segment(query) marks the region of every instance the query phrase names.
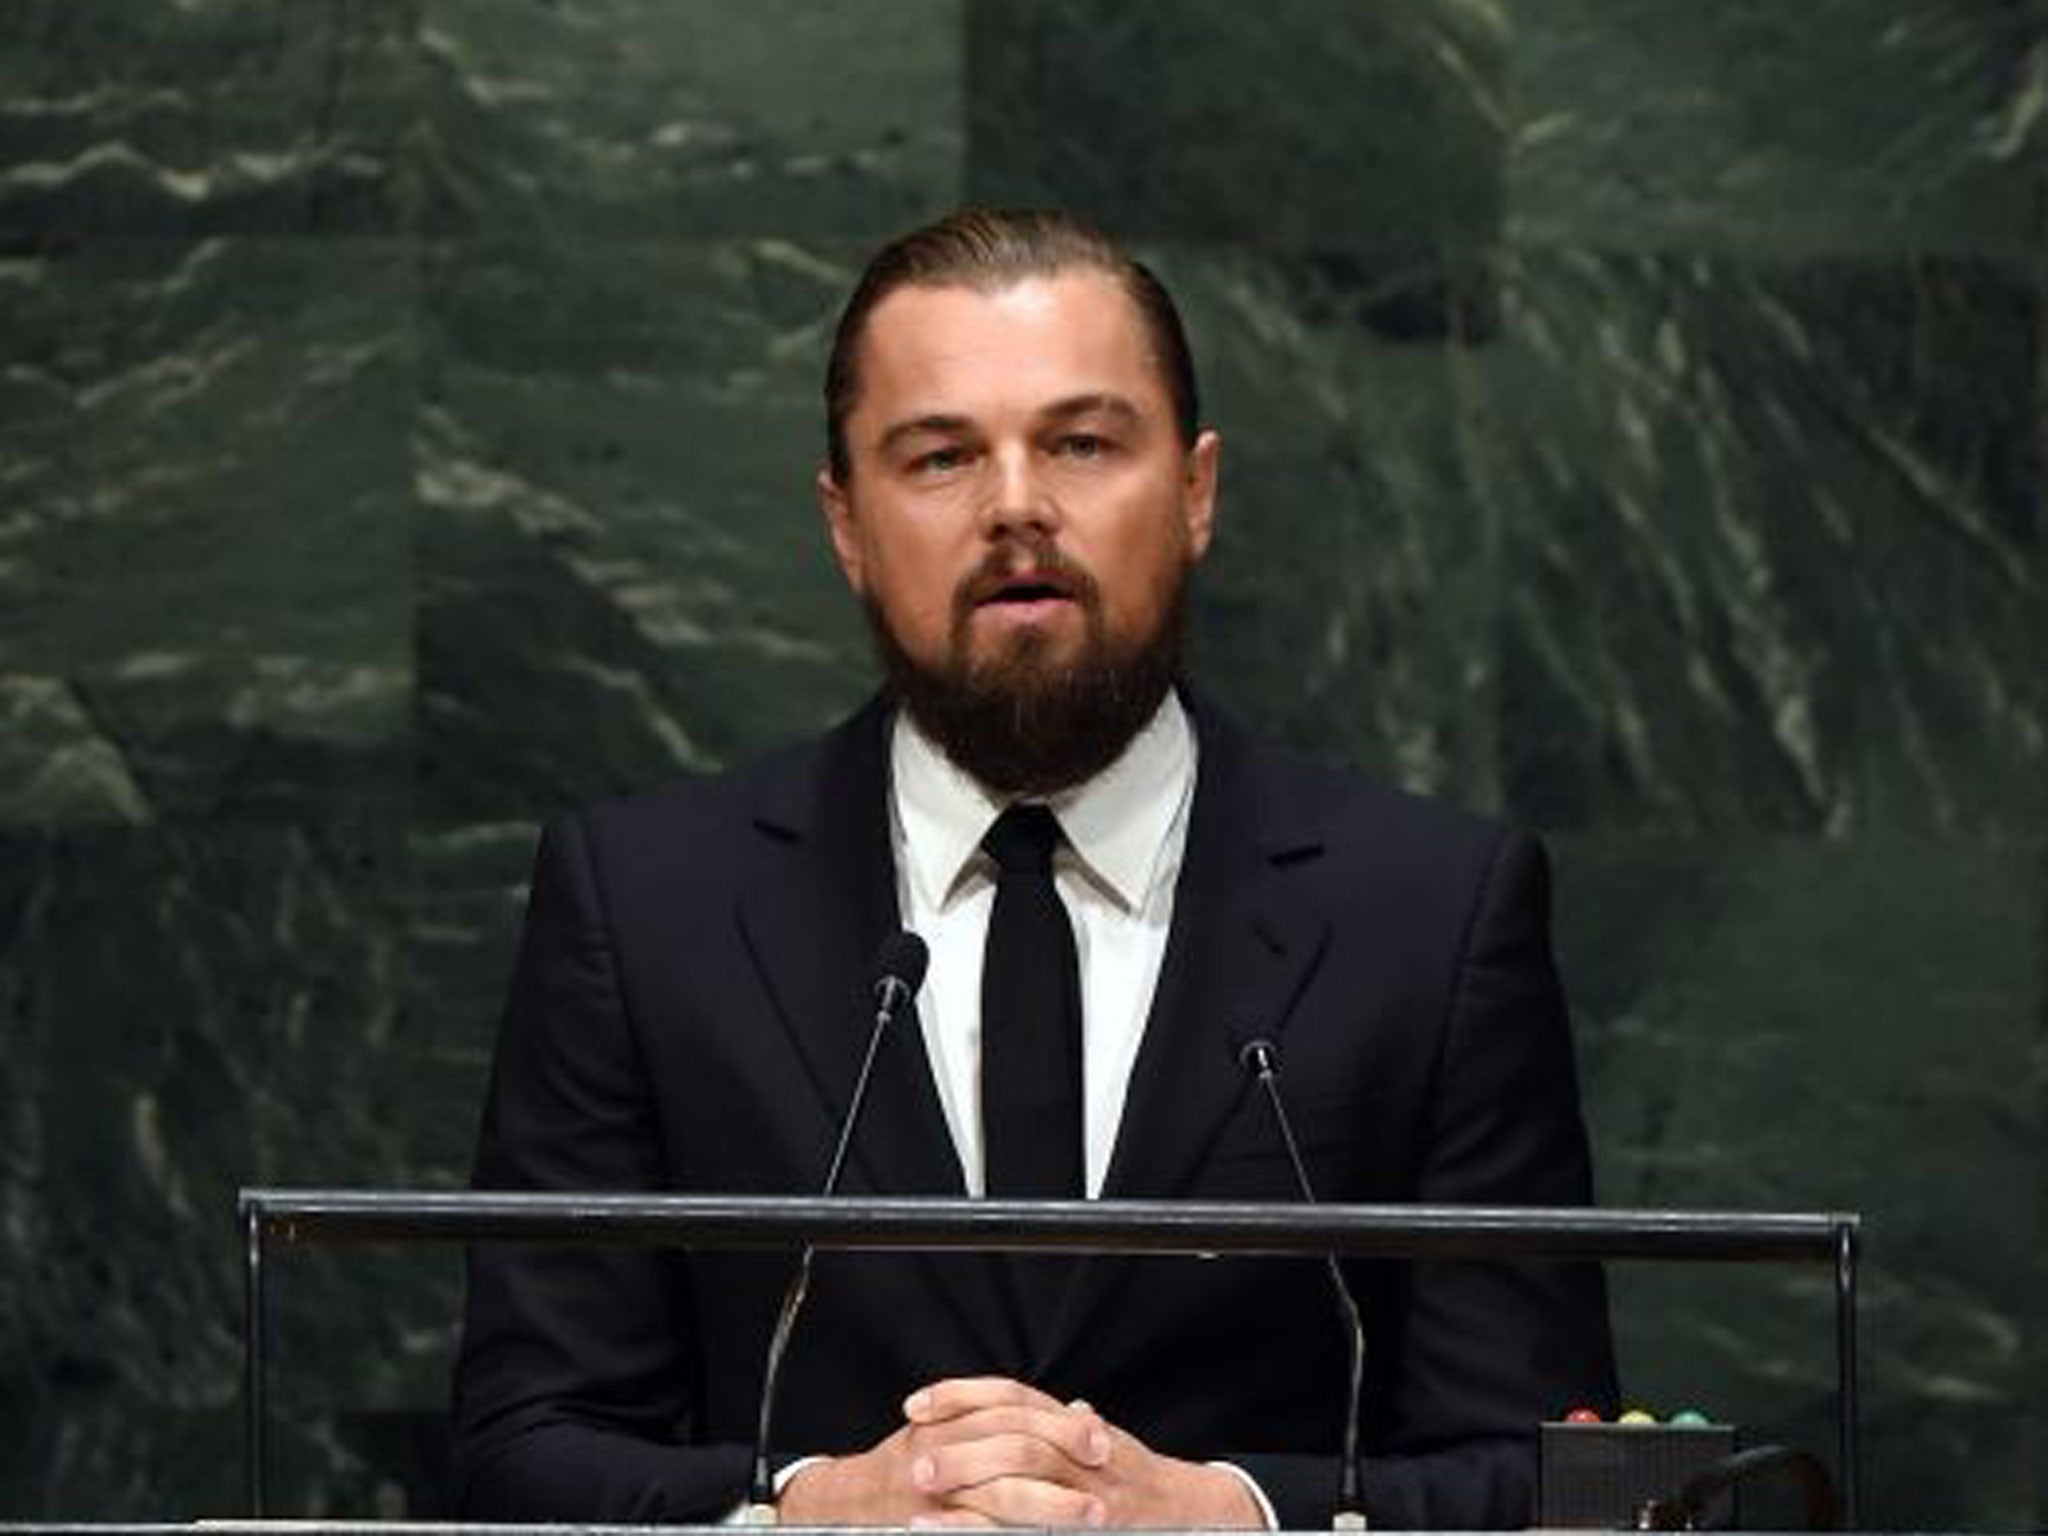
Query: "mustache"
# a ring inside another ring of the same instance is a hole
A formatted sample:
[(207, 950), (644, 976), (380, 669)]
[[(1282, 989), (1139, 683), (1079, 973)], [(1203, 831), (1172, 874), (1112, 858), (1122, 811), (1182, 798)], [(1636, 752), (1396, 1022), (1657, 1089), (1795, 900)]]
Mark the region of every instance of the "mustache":
[(1090, 572), (1041, 533), (1031, 532), (1008, 538), (991, 548), (978, 565), (956, 585), (953, 603), (955, 620), (964, 622), (976, 607), (1000, 597), (1005, 592), (1021, 586), (1044, 588), (1080, 604), (1086, 612), (1095, 612), (1099, 605), (1099, 585)]

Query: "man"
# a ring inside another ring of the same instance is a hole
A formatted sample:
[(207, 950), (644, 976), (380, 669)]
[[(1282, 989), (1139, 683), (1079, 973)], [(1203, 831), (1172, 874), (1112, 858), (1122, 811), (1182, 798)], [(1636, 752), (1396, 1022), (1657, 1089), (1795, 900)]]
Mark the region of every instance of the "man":
[[(1199, 428), (1194, 374), (1173, 304), (1146, 269), (1061, 215), (963, 213), (901, 239), (872, 262), (841, 321), (827, 380), (829, 459), (817, 487), (839, 565), (869, 615), (889, 681), (883, 697), (827, 737), (747, 769), (583, 810), (546, 832), (478, 1149), (481, 1188), (814, 1192), (866, 1037), (869, 956), (899, 926), (921, 933), (933, 954), (915, 1025), (886, 1040), (845, 1187), (874, 1192), (1298, 1199), (1277, 1128), (1237, 1059), (1248, 1036), (1278, 1040), (1303, 1151), (1323, 1199), (1562, 1204), (1589, 1199), (1589, 1171), (1563, 1006), (1548, 950), (1545, 864), (1525, 836), (1271, 752), (1176, 683), (1183, 594), (1214, 533), (1220, 440)], [(780, 1512), (788, 1523), (1232, 1526), (1328, 1524), (1336, 1492), (1345, 1349), (1323, 1270), (1300, 1261), (825, 1255), (782, 1383)], [(750, 1256), (477, 1250), (457, 1395), (458, 1499), (471, 1516), (514, 1519), (719, 1519), (742, 1500), (763, 1352), (788, 1261)], [(1530, 1516), (1535, 1422), (1614, 1397), (1603, 1291), (1591, 1268), (1353, 1265), (1368, 1326), (1365, 1505), (1378, 1526), (1520, 1524)]]

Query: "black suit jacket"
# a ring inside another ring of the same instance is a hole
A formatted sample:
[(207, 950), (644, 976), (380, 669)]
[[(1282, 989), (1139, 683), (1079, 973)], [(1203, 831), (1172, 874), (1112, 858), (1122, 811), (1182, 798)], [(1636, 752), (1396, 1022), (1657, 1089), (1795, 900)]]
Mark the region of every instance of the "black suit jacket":
[[(1534, 841), (1474, 817), (1279, 756), (1197, 705), (1198, 777), (1170, 939), (1104, 1190), (1109, 1197), (1297, 1198), (1276, 1129), (1236, 1058), (1245, 1037), (1271, 1035), (1285, 1054), (1284, 1090), (1322, 1199), (1567, 1204), (1591, 1197), (1566, 1014), (1549, 952), (1546, 866)], [(689, 780), (569, 815), (545, 832), (479, 1141), (475, 1180), (483, 1188), (808, 1193), (817, 1189), (866, 1037), (870, 956), (898, 922), (886, 810), (887, 710), (874, 705), (824, 739), (726, 777)], [(1163, 1452), (1236, 1461), (1261, 1482), (1285, 1526), (1326, 1525), (1336, 1491), (1345, 1351), (1325, 1275), (1313, 1261), (1095, 1257), (1078, 1263), (1057, 1318), (1026, 1329), (993, 1261), (964, 1255), (823, 1255), (786, 1369), (777, 1443), (803, 1453), (861, 1449), (895, 1428), (906, 1392), (940, 1376), (1004, 1372), (1083, 1398)], [(786, 1257), (486, 1247), (474, 1251), (456, 1398), (457, 1503), (472, 1518), (598, 1520), (716, 1519), (742, 1499), (765, 1342), (790, 1263)], [(1583, 1402), (1610, 1411), (1614, 1393), (1603, 1284), (1590, 1266), (1360, 1265), (1368, 1335), (1367, 1510), (1381, 1528), (1523, 1524), (1531, 1514), (1534, 1424)], [(918, 1030), (888, 1038), (845, 1187), (888, 1194), (965, 1192)]]

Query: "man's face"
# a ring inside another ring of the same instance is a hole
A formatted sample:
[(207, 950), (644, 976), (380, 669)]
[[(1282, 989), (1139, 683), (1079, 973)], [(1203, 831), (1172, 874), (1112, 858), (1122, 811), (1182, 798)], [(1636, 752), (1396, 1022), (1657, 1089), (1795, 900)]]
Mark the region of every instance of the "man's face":
[(1084, 674), (1105, 675), (1177, 638), (1170, 634), (1188, 571), (1206, 550), (1212, 533), (1219, 441), (1207, 432), (1190, 448), (1181, 442), (1164, 380), (1133, 302), (1111, 278), (1089, 268), (984, 293), (965, 287), (899, 288), (871, 312), (860, 347), (858, 400), (845, 425), (850, 469), (845, 484), (822, 471), (818, 487), (839, 562), (852, 588), (870, 607), (893, 661), (959, 690), (1028, 699), (1069, 687)]

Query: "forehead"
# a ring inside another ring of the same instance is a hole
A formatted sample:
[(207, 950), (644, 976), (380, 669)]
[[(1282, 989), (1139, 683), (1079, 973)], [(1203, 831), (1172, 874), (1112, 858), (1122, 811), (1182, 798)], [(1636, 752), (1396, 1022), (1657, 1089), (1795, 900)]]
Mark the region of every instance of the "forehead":
[(990, 291), (961, 286), (910, 286), (893, 291), (875, 307), (863, 332), (855, 416), (891, 417), (930, 411), (977, 416), (1045, 404), (1078, 394), (1116, 392), (1144, 409), (1169, 410), (1161, 370), (1135, 302), (1112, 276), (1084, 269), (1025, 279)]

